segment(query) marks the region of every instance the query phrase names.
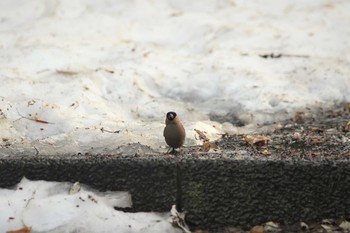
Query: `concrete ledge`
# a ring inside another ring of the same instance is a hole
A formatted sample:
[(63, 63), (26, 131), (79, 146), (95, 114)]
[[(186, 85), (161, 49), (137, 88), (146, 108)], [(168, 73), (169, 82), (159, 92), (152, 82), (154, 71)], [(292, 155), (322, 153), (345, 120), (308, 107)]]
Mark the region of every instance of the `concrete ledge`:
[(183, 161), (182, 166), (183, 177), (182, 190), (183, 206), (189, 210), (187, 218), (193, 224), (210, 228), (225, 225), (241, 225), (246, 226), (258, 224), (272, 220), (284, 223), (294, 223), (301, 220), (306, 222), (342, 216), (350, 214), (350, 161), (319, 161), (315, 162), (309, 161), (272, 161), (250, 160), (205, 160), (203, 161)]
[(88, 185), (101, 191), (105, 191), (109, 190), (114, 191), (128, 191), (132, 194), (133, 202), (133, 210), (138, 211), (168, 211), (176, 200), (176, 166), (163, 159), (158, 159), (122, 158), (78, 156), (60, 158), (58, 157), (44, 158), (46, 157), (34, 158), (22, 158), (0, 159), (0, 187), (8, 187), (14, 185), (20, 181), (23, 176), (32, 180), (36, 180), (80, 182)]
[(107, 190), (118, 190), (131, 192), (133, 200), (133, 211), (168, 211), (172, 204), (176, 204), (187, 212), (187, 220), (191, 225), (209, 228), (217, 228), (233, 225), (239, 225), (248, 226), (272, 220), (287, 223), (292, 223), (298, 221), (315, 221), (325, 218), (338, 217), (350, 214), (350, 161), (330, 161), (324, 160), (314, 161), (298, 160), (294, 161), (268, 160), (255, 160), (214, 157), (210, 159), (183, 157), (165, 158), (161, 156), (139, 157), (127, 157), (87, 156), (79, 155), (61, 158), (52, 157), (12, 158), (0, 159), (0, 188), (9, 187), (18, 183), (23, 176), (33, 180), (42, 179), (52, 181), (79, 181), (102, 191)]

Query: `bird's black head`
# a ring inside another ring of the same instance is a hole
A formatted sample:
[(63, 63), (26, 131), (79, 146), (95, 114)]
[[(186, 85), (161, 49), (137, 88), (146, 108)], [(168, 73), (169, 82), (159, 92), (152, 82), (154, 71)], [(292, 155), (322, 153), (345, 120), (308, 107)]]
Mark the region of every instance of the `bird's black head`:
[(174, 120), (177, 115), (175, 112), (168, 112), (166, 115), (167, 119), (171, 121)]

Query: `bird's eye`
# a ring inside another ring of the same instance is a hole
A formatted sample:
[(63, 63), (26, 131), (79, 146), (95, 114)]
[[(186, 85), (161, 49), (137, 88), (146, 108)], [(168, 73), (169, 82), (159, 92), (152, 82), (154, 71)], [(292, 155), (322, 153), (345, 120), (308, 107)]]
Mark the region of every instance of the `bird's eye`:
[(168, 112), (167, 114), (167, 118), (168, 120), (172, 120), (176, 117), (176, 113), (174, 112)]

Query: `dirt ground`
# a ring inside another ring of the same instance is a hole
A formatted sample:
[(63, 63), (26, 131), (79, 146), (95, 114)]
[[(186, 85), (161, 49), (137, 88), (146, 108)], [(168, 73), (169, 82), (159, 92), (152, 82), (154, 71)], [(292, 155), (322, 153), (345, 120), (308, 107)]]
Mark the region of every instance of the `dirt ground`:
[(350, 159), (350, 103), (346, 103), (329, 110), (320, 109), (316, 111), (297, 112), (294, 117), (283, 122), (275, 122), (274, 124), (261, 126), (261, 128), (269, 128), (268, 133), (261, 133), (245, 135), (223, 135), (222, 139), (215, 143), (220, 150), (231, 157), (240, 157), (254, 159), (295, 159), (316, 160), (314, 159), (346, 160)]
[[(345, 233), (350, 232), (350, 225), (349, 218), (343, 218), (338, 219), (325, 219), (317, 223), (312, 223), (308, 224), (303, 222), (296, 223), (292, 225), (285, 225), (274, 222), (269, 222), (259, 225), (254, 226), (249, 228), (235, 227), (227, 227), (219, 231), (217, 231), (214, 233)], [(215, 231), (210, 231), (197, 229), (192, 232), (197, 233), (213, 233)]]

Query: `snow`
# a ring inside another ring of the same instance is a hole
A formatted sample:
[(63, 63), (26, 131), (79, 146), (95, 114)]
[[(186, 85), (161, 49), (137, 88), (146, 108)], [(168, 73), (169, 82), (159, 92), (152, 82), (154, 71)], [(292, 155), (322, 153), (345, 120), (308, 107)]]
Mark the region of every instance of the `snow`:
[(81, 232), (91, 233), (98, 232), (126, 232), (130, 233), (137, 232), (156, 232), (181, 233), (179, 229), (173, 227), (169, 221), (170, 217), (170, 213), (125, 213), (114, 209), (114, 207), (132, 207), (130, 194), (126, 192), (99, 192), (81, 184), (80, 190), (70, 194), (69, 191), (73, 184), (68, 183), (40, 181), (33, 181), (23, 178), (20, 183), (11, 189), (0, 189), (0, 232), (20, 229), (26, 226), (32, 228), (32, 232), (58, 233)]
[[(341, 102), (350, 100), (349, 64), (350, 60), (349, 32), (347, 23), (350, 19), (348, 12), (350, 5), (349, 1), (280, 1), (276, 0), (247, 2), (239, 0), (202, 1), (197, 3), (180, 0), (132, 2), (128, 1), (54, 0), (45, 1), (3, 0), (0, 7), (0, 70), (0, 110), (0, 127), (1, 137), (6, 139), (7, 149), (14, 151), (24, 151), (28, 154), (53, 154), (87, 152), (94, 154), (101, 153), (113, 153), (118, 146), (138, 142), (159, 151), (166, 151), (162, 133), (166, 111), (176, 111), (183, 121), (187, 131), (187, 146), (199, 143), (192, 130), (197, 127), (214, 140), (223, 132), (242, 132), (256, 129), (257, 124), (268, 124), (276, 120), (291, 117), (294, 112), (307, 108), (328, 107)], [(213, 122), (217, 116), (238, 119), (246, 125), (240, 128), (230, 122)], [(259, 55), (272, 53), (290, 55), (275, 59), (263, 59)], [(101, 132), (101, 128), (120, 132), (115, 134)], [(4, 149), (0, 156), (6, 156), (9, 152)]]
[[(1, 0), (0, 8), (0, 157), (19, 156), (88, 153), (120, 153), (120, 146), (132, 147), (137, 143), (149, 146), (152, 150), (166, 152), (166, 147), (163, 137), (165, 114), (169, 111), (176, 111), (183, 122), (187, 132), (186, 147), (200, 143), (195, 136), (194, 129), (202, 130), (212, 140), (220, 137), (220, 133), (238, 133), (258, 130), (258, 125), (267, 125), (293, 116), (295, 112), (322, 107), (326, 108), (350, 100), (350, 58), (349, 1), (258, 0), (254, 1), (235, 0), (201, 1), (169, 0), (164, 1), (92, 0), (30, 0)], [(114, 210), (112, 206), (128, 204), (129, 193), (100, 193), (85, 187), (76, 194), (69, 195), (67, 191), (72, 184), (40, 181), (30, 181), (23, 179), (16, 189), (0, 189), (0, 231), (15, 230), (25, 225), (33, 227), (33, 232), (115, 232), (117, 228), (121, 232), (178, 232), (168, 222), (169, 214), (145, 213), (124, 213)], [(286, 55), (279, 58), (261, 58), (264, 54)], [(235, 121), (241, 122), (244, 126), (234, 125)], [(98, 203), (89, 199), (90, 194)]]

